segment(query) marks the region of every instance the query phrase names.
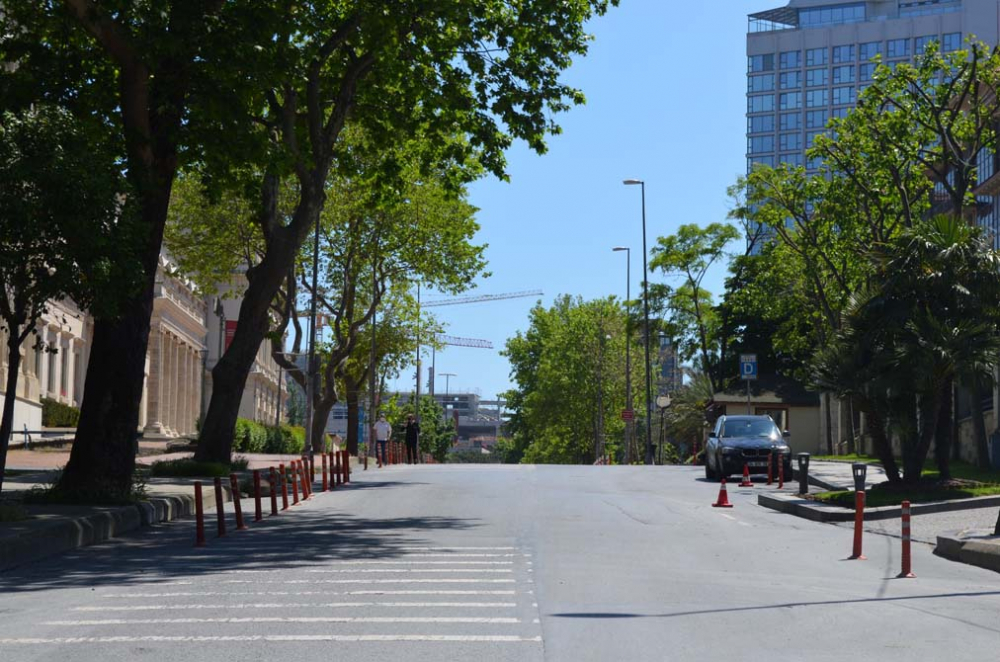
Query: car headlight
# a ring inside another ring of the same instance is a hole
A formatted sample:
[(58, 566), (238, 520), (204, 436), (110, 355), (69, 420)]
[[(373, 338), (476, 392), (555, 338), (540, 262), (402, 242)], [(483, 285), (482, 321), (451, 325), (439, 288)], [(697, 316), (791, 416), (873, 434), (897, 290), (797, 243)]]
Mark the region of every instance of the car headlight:
[(726, 455), (735, 454), (739, 452), (739, 449), (732, 447), (722, 447), (721, 452)]

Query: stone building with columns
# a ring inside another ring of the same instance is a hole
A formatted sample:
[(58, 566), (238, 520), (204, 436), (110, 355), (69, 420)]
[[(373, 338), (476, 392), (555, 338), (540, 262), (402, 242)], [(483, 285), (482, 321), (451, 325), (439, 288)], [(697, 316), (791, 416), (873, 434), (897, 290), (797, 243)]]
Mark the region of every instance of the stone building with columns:
[[(241, 300), (234, 295), (213, 307), (217, 299), (202, 296), (192, 282), (178, 275), (168, 255), (162, 254), (157, 273), (145, 372), (146, 376), (139, 414), (139, 430), (144, 438), (161, 439), (194, 435), (210, 396), (211, 370), (226, 345), (218, 340), (226, 333), (227, 319), (236, 320)], [(38, 431), (42, 429), (41, 398), (47, 398), (78, 408), (82, 402), (91, 341), (93, 336), (93, 319), (69, 300), (51, 302), (38, 327), (38, 337), (47, 349), (37, 349), (32, 338), (23, 344), (21, 369), (16, 394), (14, 431)], [(245, 388), (239, 416), (271, 424), (282, 419), (287, 390), (265, 342), (258, 355)], [(5, 388), (7, 367), (6, 351), (0, 351), (0, 389)], [(7, 336), (0, 330), (0, 342), (5, 342)], [(0, 403), (8, 396), (0, 390)]]

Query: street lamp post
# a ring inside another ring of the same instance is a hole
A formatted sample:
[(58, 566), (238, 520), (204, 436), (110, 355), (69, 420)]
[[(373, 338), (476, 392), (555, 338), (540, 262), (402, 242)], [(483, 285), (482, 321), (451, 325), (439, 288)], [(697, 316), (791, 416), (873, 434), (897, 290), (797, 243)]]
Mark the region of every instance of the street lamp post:
[[(616, 252), (625, 251), (627, 262), (626, 305), (626, 381), (626, 409), (632, 411), (631, 372), (630, 355), (631, 335), (630, 298), (630, 248), (620, 246), (611, 249)], [(626, 464), (631, 464), (632, 439), (634, 432), (634, 418), (626, 421), (625, 458)]]
[(446, 391), (445, 396), (447, 397), (449, 393), (450, 383), (450, 377), (458, 375), (455, 373), (440, 373), (440, 377), (441, 376), (445, 377), (446, 381)]
[(649, 339), (649, 316), (648, 283), (646, 226), (645, 191), (645, 184), (643, 180), (633, 179), (625, 179), (623, 185), (639, 185), (641, 189), (643, 248), (643, 295), (644, 317), (644, 335), (643, 339), (645, 355), (646, 396), (646, 443), (645, 462), (648, 466), (653, 464), (653, 447), (651, 435), (651, 407), (652, 409), (650, 356)]

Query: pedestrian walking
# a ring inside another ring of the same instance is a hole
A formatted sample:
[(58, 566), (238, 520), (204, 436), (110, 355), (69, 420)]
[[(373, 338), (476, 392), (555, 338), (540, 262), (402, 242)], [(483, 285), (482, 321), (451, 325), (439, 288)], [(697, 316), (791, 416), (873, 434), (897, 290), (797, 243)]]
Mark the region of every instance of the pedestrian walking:
[(385, 414), (380, 414), (379, 419), (375, 424), (376, 446), (376, 457), (383, 467), (387, 464), (387, 445), (392, 433), (392, 426), (387, 422)]
[(419, 425), (416, 421), (414, 415), (411, 414), (407, 416), (405, 430), (406, 460), (409, 464), (417, 464), (417, 454), (419, 434)]

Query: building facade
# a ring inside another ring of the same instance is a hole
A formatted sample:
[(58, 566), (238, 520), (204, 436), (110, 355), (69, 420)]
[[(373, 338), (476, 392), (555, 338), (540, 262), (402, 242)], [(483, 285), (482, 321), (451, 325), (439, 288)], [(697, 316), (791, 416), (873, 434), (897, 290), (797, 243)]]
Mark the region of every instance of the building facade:
[[(211, 369), (225, 348), (224, 335), (234, 332), (240, 304), (238, 290), (225, 292), (228, 298), (204, 297), (193, 283), (179, 275), (169, 255), (163, 254), (157, 269), (143, 392), (139, 415), (139, 430), (146, 439), (162, 439), (195, 435), (211, 394)], [(50, 399), (74, 407), (81, 406), (93, 332), (93, 318), (70, 300), (51, 302), (37, 329), (38, 345), (30, 338), (21, 347), (22, 360), (16, 394), (14, 432), (42, 430), (42, 398)], [(259, 352), (246, 384), (239, 416), (270, 424), (282, 419), (287, 392), (266, 342)], [(4, 350), (0, 355), (0, 390), (6, 385), (7, 358)], [(6, 343), (6, 334), (0, 330), (0, 341)], [(8, 395), (0, 391), (0, 405)]]

